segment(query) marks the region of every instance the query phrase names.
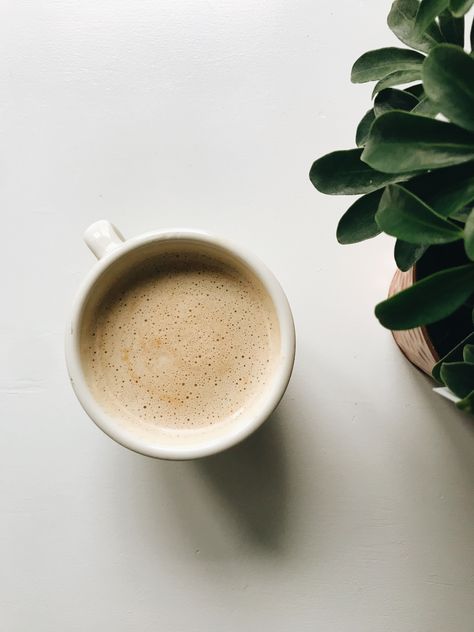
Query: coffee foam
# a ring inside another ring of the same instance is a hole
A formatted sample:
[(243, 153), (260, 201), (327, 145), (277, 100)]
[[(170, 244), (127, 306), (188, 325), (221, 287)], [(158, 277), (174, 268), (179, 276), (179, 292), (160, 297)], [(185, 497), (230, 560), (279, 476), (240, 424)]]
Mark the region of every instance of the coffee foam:
[(107, 412), (127, 425), (143, 431), (199, 429), (232, 420), (257, 399), (271, 378), (279, 352), (279, 330), (274, 308), (258, 280), (243, 270), (205, 255), (191, 252), (162, 254), (136, 266), (112, 286), (85, 319), (81, 334), (81, 358), (89, 387), (95, 397)]

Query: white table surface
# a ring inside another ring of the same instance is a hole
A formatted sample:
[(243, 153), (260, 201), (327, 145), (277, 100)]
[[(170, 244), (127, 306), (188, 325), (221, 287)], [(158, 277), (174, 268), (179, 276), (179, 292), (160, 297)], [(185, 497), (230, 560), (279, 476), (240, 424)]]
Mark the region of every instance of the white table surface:
[[(0, 630), (7, 632), (185, 631), (472, 632), (474, 624), (474, 423), (432, 392), (430, 382), (401, 358), (389, 335), (373, 318), (373, 305), (385, 295), (393, 269), (391, 240), (383, 238), (352, 247), (337, 246), (334, 228), (349, 199), (325, 197), (315, 191), (306, 177), (313, 159), (330, 150), (352, 146), (356, 123), (369, 105), (370, 87), (350, 85), (350, 67), (357, 56), (368, 49), (397, 43), (384, 24), (390, 2), (341, 0), (331, 3), (302, 0), (3, 0), (0, 5), (0, 207), (2, 216), (0, 342)], [(79, 281), (95, 261), (80, 239), (87, 224), (107, 217), (129, 236), (156, 228), (179, 225), (202, 228), (227, 236), (257, 252), (280, 278), (293, 307), (298, 336), (297, 360), (291, 384), (276, 414), (256, 436), (227, 453), (198, 462), (158, 462), (127, 451), (102, 434), (82, 411), (68, 383), (63, 356), (63, 334), (70, 304)]]

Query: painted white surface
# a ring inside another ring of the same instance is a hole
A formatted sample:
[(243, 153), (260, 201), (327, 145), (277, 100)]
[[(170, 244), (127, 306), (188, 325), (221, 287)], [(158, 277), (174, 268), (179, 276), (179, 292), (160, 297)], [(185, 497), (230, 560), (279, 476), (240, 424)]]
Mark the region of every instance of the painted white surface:
[[(430, 382), (405, 363), (372, 315), (373, 304), (385, 295), (393, 268), (390, 240), (382, 238), (356, 247), (338, 247), (333, 233), (348, 199), (319, 196), (307, 180), (311, 160), (329, 150), (351, 146), (356, 123), (368, 106), (369, 86), (351, 86), (348, 76), (353, 60), (367, 49), (396, 43), (384, 24), (389, 2), (289, 0), (1, 0), (0, 7), (0, 205), (2, 216), (0, 343), (0, 629), (9, 632), (167, 631), (218, 632), (224, 630), (358, 632), (471, 632), (474, 618), (474, 428), (472, 422), (432, 392)], [(105, 216), (129, 236), (160, 227), (181, 224), (214, 231), (244, 244), (262, 257), (281, 280), (293, 306), (298, 335), (298, 355), (293, 379), (281, 407), (259, 434), (233, 451), (201, 462), (167, 463), (140, 457), (114, 444), (87, 419), (68, 384), (63, 357), (63, 327), (77, 284), (95, 260), (80, 239), (85, 226)]]

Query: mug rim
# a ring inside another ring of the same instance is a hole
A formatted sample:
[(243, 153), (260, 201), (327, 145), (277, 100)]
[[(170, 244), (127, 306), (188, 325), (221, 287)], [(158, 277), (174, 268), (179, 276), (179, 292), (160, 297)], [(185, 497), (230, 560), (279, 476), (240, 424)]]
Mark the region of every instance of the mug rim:
[[(72, 387), (82, 407), (94, 423), (111, 438), (125, 447), (146, 456), (170, 460), (185, 460), (208, 456), (230, 448), (249, 436), (270, 416), (283, 396), (290, 379), (294, 363), (296, 347), (296, 338), (293, 317), (287, 298), (279, 282), (269, 268), (257, 257), (245, 249), (225, 239), (202, 230), (177, 228), (147, 232), (124, 241), (98, 259), (83, 279), (75, 296), (66, 333), (65, 347), (66, 363)], [(256, 412), (247, 416), (243, 413), (242, 417), (230, 424), (228, 432), (216, 437), (181, 446), (152, 443), (147, 439), (127, 430), (113, 415), (107, 413), (93, 395), (87, 383), (82, 366), (79, 347), (80, 331), (84, 307), (95, 284), (102, 274), (130, 252), (146, 244), (156, 242), (182, 240), (193, 241), (211, 245), (241, 260), (261, 282), (274, 307), (280, 330), (280, 351), (278, 361), (269, 383), (262, 391)]]

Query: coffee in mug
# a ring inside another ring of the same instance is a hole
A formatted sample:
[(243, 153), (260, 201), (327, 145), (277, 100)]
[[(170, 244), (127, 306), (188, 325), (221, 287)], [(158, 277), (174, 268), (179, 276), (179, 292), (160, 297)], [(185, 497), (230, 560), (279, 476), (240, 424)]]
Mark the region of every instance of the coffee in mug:
[(123, 446), (148, 456), (169, 459), (188, 459), (206, 456), (227, 449), (247, 437), (266, 420), (278, 404), (290, 379), (295, 353), (295, 334), (291, 311), (281, 286), (267, 267), (249, 252), (221, 238), (197, 230), (173, 229), (151, 232), (126, 240), (110, 222), (101, 220), (89, 226), (84, 235), (86, 243), (98, 259), (77, 292), (66, 336), (66, 360), (72, 386), (83, 408), (100, 429)]
[(162, 252), (132, 267), (111, 285), (83, 322), (80, 341), (81, 358), (89, 388), (103, 408), (131, 430), (153, 437), (157, 430), (191, 430), (219, 424), (232, 423), (265, 389), (277, 362), (279, 351), (279, 329), (274, 306), (257, 278), (241, 267), (184, 248), (177, 252)]

